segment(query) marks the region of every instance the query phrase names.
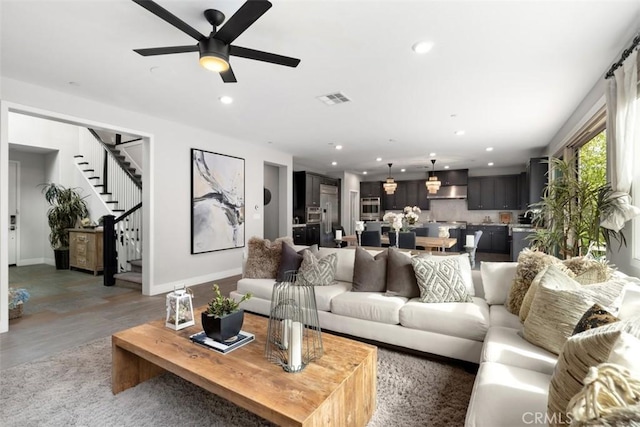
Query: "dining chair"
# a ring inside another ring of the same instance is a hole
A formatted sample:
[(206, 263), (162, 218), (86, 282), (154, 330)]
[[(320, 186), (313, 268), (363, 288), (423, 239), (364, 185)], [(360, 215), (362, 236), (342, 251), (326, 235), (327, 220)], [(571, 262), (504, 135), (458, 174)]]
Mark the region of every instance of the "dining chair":
[(370, 221), (365, 223), (365, 230), (368, 231), (378, 231), (380, 234), (381, 232), (381, 223), (377, 221)]
[(381, 235), (379, 231), (373, 230), (364, 230), (361, 235), (361, 246), (381, 247)]
[(397, 246), (396, 243), (396, 232), (389, 232), (389, 240), (390, 246), (396, 246), (399, 248), (406, 249), (416, 249), (416, 233), (412, 231), (413, 232), (400, 232), (398, 237), (398, 241)]
[(427, 237), (429, 236), (429, 229), (426, 227), (418, 227), (413, 229), (414, 233), (415, 231), (416, 236)]

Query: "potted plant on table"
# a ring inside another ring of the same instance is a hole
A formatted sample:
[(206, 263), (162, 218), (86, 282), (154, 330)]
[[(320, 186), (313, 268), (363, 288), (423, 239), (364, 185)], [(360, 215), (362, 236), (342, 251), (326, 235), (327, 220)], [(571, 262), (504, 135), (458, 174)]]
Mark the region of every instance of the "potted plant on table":
[(43, 184), (42, 194), (43, 193), (47, 202), (50, 206), (47, 212), (48, 223), (51, 231), (49, 237), (50, 244), (54, 250), (56, 266), (57, 269), (69, 269), (69, 229), (74, 228), (79, 221), (88, 216), (88, 211), (86, 203), (84, 199), (75, 189), (67, 188), (61, 185), (53, 183)]
[(202, 326), (207, 336), (219, 342), (226, 342), (234, 340), (242, 328), (244, 317), (244, 310), (239, 308), (239, 304), (252, 297), (251, 293), (245, 294), (240, 301), (236, 301), (231, 298), (223, 296), (218, 285), (214, 283), (213, 288), (215, 296), (208, 304), (207, 309), (201, 314)]

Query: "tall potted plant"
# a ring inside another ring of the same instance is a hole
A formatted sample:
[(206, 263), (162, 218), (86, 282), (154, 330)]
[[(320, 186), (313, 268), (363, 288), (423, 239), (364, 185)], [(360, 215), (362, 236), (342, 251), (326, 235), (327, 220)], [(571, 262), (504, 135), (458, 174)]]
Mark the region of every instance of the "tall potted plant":
[(616, 210), (618, 206), (610, 184), (599, 184), (579, 179), (576, 163), (574, 159), (565, 160), (551, 157), (549, 170), (555, 176), (548, 180), (541, 201), (530, 205), (533, 212), (533, 224), (539, 228), (529, 237), (533, 247), (545, 252), (557, 255), (562, 258), (585, 255), (591, 247), (610, 246), (613, 240), (618, 241), (620, 246), (627, 243), (623, 233), (601, 227), (601, 218), (606, 217), (609, 212)]
[(69, 234), (68, 229), (75, 227), (78, 221), (88, 216), (88, 209), (83, 197), (74, 189), (68, 188), (58, 184), (53, 183), (43, 184), (42, 194), (43, 192), (45, 199), (50, 206), (47, 212), (48, 223), (50, 228), (49, 240), (55, 254), (56, 269), (69, 269)]

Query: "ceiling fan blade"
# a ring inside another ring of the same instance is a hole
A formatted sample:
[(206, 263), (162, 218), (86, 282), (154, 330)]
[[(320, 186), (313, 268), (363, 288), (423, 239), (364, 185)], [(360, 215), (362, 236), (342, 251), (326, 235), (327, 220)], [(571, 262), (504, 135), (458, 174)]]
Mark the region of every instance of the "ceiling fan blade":
[(185, 22), (153, 1), (149, 0), (131, 0), (133, 1), (147, 10), (175, 27), (198, 41), (203, 40), (205, 36)]
[(237, 81), (231, 66), (229, 66), (228, 70), (220, 73), (220, 75), (222, 79), (225, 83), (236, 83)]
[(247, 0), (238, 10), (218, 31), (213, 37), (227, 44), (231, 43), (259, 18), (273, 5), (268, 0)]
[(229, 54), (235, 56), (250, 59), (291, 67), (296, 67), (300, 63), (300, 59), (280, 55), (252, 49), (236, 46), (230, 46)]
[(164, 47), (154, 48), (134, 49), (135, 52), (143, 56), (149, 56), (160, 55), (181, 53), (194, 52), (200, 51), (198, 45), (191, 45), (189, 46), (182, 46)]

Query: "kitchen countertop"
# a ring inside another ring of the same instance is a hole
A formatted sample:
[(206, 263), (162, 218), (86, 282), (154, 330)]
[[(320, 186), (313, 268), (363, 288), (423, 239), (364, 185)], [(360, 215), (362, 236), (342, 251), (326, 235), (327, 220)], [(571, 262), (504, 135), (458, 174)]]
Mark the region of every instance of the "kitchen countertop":
[(306, 227), (306, 224), (292, 224), (293, 229), (294, 228), (297, 228)]

